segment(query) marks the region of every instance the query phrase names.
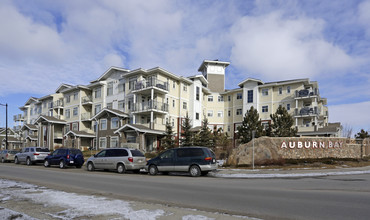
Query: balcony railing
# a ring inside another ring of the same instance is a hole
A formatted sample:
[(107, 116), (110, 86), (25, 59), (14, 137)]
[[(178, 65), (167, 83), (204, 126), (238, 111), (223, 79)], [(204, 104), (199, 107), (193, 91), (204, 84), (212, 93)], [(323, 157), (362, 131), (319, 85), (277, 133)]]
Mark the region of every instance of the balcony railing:
[(91, 117), (91, 113), (82, 113), (81, 116), (81, 120), (89, 120)]
[(149, 102), (136, 103), (134, 106), (133, 112), (138, 112), (149, 111), (156, 110), (166, 112), (168, 112), (168, 104), (155, 101), (150, 100)]
[(298, 98), (308, 98), (319, 95), (318, 92), (319, 91), (315, 88), (314, 90), (305, 89), (303, 90), (295, 91), (295, 97)]
[(14, 121), (22, 121), (26, 118), (21, 114), (17, 114), (19, 115), (14, 115), (13, 118)]
[(82, 98), (82, 104), (92, 103), (92, 96), (85, 96), (83, 97)]
[(166, 82), (159, 80), (155, 79), (152, 79), (148, 80), (144, 80), (136, 82), (136, 83), (133, 90), (135, 91), (140, 90), (147, 88), (153, 87), (168, 91), (168, 82)]
[(295, 116), (318, 116), (320, 113), (320, 109), (317, 107), (306, 107), (299, 109), (295, 109)]
[(57, 108), (64, 107), (64, 104), (63, 99), (59, 99), (61, 100), (58, 100), (54, 102), (52, 107), (50, 108)]

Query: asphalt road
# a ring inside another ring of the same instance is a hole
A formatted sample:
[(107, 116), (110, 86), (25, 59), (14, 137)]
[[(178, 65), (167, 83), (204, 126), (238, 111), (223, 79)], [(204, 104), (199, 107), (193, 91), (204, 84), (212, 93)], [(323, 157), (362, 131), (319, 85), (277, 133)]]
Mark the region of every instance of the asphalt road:
[(206, 177), (192, 178), (188, 176), (161, 175), (151, 176), (144, 174), (119, 174), (112, 172), (89, 172), (84, 169), (71, 168), (63, 170), (55, 167), (45, 168), (40, 165), (32, 166), (9, 164), (0, 164), (0, 178), (19, 180), (70, 192), (85, 193), (132, 200), (166, 204), (180, 207), (195, 208), (201, 210), (223, 212), (230, 214), (241, 215), (266, 219), (370, 219), (370, 174), (358, 175), (334, 176), (315, 178), (277, 179), (233, 179)]

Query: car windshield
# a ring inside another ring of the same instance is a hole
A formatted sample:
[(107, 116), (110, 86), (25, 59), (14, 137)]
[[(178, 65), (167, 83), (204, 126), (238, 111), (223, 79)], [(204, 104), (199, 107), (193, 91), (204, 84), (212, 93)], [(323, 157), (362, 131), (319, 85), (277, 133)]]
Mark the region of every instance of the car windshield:
[(50, 152), (49, 149), (45, 148), (36, 148), (36, 152)]
[(144, 157), (144, 155), (141, 151), (137, 150), (130, 150), (133, 157)]
[(70, 153), (76, 155), (81, 155), (82, 153), (80, 150), (76, 149), (72, 149), (71, 148)]
[(18, 153), (18, 151), (9, 151), (9, 153), (14, 154)]

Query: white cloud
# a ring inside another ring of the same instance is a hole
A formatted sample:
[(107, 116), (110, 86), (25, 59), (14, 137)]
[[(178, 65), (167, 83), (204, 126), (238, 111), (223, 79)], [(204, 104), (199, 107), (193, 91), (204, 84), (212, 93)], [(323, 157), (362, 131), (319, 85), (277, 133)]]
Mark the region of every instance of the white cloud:
[(341, 122), (343, 126), (344, 125), (349, 125), (353, 128), (356, 133), (361, 129), (370, 130), (370, 120), (369, 113), (370, 105), (370, 101), (366, 101), (368, 102), (355, 103), (351, 104), (331, 105), (329, 107), (329, 118), (330, 122)]
[(323, 36), (323, 29), (325, 24), (323, 20), (300, 17), (284, 17), (281, 12), (277, 11), (265, 15), (252, 17), (247, 15), (241, 19), (234, 25), (231, 32), (231, 36), (234, 42), (231, 54), (231, 60), (233, 64), (246, 73), (249, 73), (261, 75), (263, 79), (286, 79), (308, 77), (313, 77), (329, 71), (342, 71), (351, 67), (355, 64), (355, 60), (348, 55), (340, 48), (325, 40)]

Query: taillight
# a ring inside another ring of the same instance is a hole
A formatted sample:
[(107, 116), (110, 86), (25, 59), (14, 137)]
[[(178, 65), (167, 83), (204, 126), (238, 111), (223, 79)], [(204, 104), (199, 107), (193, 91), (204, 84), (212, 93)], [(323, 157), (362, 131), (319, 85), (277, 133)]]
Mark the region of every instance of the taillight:
[(70, 155), (67, 155), (67, 159), (70, 159)]
[(33, 155), (37, 156), (41, 154), (38, 153), (34, 153)]
[(129, 162), (133, 162), (133, 157), (129, 157), (128, 160)]
[(6, 157), (8, 157), (8, 153), (7, 152)]
[(205, 161), (212, 161), (212, 157), (207, 157), (206, 156)]

